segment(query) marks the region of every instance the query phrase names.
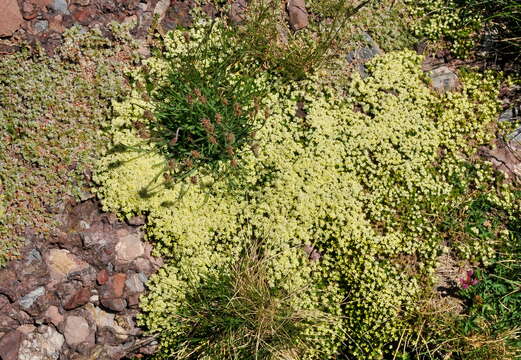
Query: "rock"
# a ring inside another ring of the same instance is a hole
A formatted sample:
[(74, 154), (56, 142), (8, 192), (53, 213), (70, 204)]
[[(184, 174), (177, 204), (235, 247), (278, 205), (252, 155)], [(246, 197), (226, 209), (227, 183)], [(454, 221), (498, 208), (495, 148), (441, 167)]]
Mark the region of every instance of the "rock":
[(79, 307), (84, 305), (89, 302), (89, 301), (91, 294), (91, 289), (88, 287), (83, 287), (75, 293), (67, 300), (63, 306), (64, 310), (71, 310)]
[(154, 16), (158, 18), (158, 23), (161, 23), (171, 3), (171, 0), (159, 0), (156, 5), (153, 12)]
[(40, 251), (37, 249), (33, 249), (28, 253), (27, 258), (27, 262), (28, 264), (32, 264), (34, 262), (40, 262), (42, 261), (42, 257)]
[(303, 246), (303, 248), (306, 253), (307, 254), (310, 261), (317, 261), (320, 259), (321, 255), (312, 245), (307, 244)]
[(379, 46), (372, 38), (367, 32), (362, 32), (362, 37), (366, 45), (349, 52), (347, 55), (347, 59), (348, 63), (355, 65), (362, 78), (366, 78), (368, 76), (366, 67), (363, 65), (368, 61), (379, 55), (383, 54), (383, 52)]
[(520, 119), (521, 119), (521, 107), (517, 108), (518, 107), (512, 107), (502, 112), (498, 119), (499, 122), (512, 121), (516, 121)]
[(57, 327), (62, 321), (63, 321), (64, 317), (59, 311), (58, 307), (51, 305), (46, 311), (44, 315), (45, 318), (50, 322)]
[(150, 274), (152, 271), (152, 267), (150, 263), (147, 259), (143, 258), (139, 258), (135, 260), (134, 264), (137, 270), (145, 274)]
[(116, 259), (122, 262), (129, 262), (140, 256), (144, 255), (144, 248), (143, 244), (140, 239), (141, 237), (139, 233), (128, 233), (127, 235), (119, 239), (119, 241), (116, 245), (115, 249), (116, 253)]
[(18, 358), (19, 350), (21, 343), (23, 340), (23, 334), (17, 331), (11, 331), (4, 335), (0, 339), (0, 359), (5, 360), (17, 360)]
[(47, 20), (39, 20), (35, 22), (33, 26), (33, 29), (35, 33), (39, 33), (43, 32), (48, 29), (48, 24), (49, 24)]
[(30, 324), (23, 324), (25, 325), (20, 325), (16, 330), (20, 332), (25, 335), (28, 335), (33, 332), (36, 328), (34, 325)]
[(89, 265), (72, 254), (68, 250), (62, 249), (50, 249), (47, 259), (47, 264), (52, 278), (59, 281), (62, 280), (71, 273), (87, 269)]
[(64, 332), (65, 339), (68, 345), (77, 345), (87, 340), (90, 334), (90, 328), (88, 323), (83, 317), (71, 315), (67, 317), (65, 321)]
[(56, 13), (66, 15), (70, 15), (70, 13), (68, 9), (68, 5), (66, 1), (67, 0), (53, 0), (50, 6)]
[(42, 286), (37, 288), (28, 294), (22, 297), (19, 301), (20, 306), (25, 309), (29, 309), (33, 304), (36, 299), (45, 294), (45, 288)]
[[(139, 275), (139, 274), (135, 273), (129, 276), (125, 282), (126, 288), (129, 293), (141, 293), (145, 291), (143, 278)], [(146, 282), (146, 278), (145, 276), (145, 280)]]
[(60, 355), (60, 351), (64, 343), (64, 336), (58, 332), (51, 326), (42, 326), (39, 331), (31, 334), (23, 341), (19, 353), (19, 360), (57, 360)]
[(459, 87), (460, 83), (457, 75), (446, 66), (442, 66), (430, 71), (429, 75), (432, 80), (432, 84), (433, 88), (442, 93), (455, 90)]
[(85, 248), (98, 247), (102, 247), (106, 245), (107, 241), (105, 237), (105, 233), (101, 230), (102, 231), (96, 231), (82, 232), (80, 233), (80, 237), (82, 241), (82, 243)]
[(126, 276), (127, 278), (126, 274), (120, 273), (118, 273), (113, 275), (110, 279), (110, 283), (109, 284), (111, 292), (110, 296), (113, 297), (119, 297), (123, 296), (123, 292), (125, 284)]
[(65, 25), (64, 27), (62, 23), (63, 19), (63, 15), (59, 14), (49, 19), (49, 30), (52, 31), (59, 33), (63, 33), (65, 30)]
[(100, 298), (100, 303), (106, 308), (113, 311), (118, 312), (122, 311), (126, 308), (127, 304), (125, 300), (121, 298)]
[(128, 24), (132, 24), (132, 26), (136, 26), (138, 23), (138, 17), (135, 15), (134, 15), (126, 17), (123, 21), (122, 24), (126, 25)]
[(0, 3), (0, 37), (11, 36), (23, 23), (23, 18), (20, 9), (16, 0), (2, 0)]
[(19, 322), (12, 317), (7, 314), (3, 313), (0, 313), (0, 328), (3, 332), (10, 329), (14, 330), (15, 329), (20, 325)]
[(37, 15), (38, 14), (37, 10), (38, 10), (36, 6), (32, 3), (27, 1), (23, 3), (22, 10), (23, 18), (27, 20), (31, 20), (34, 19)]
[(288, 0), (287, 5), (286, 5), (289, 17), (289, 22), (293, 30), (297, 31), (302, 29), (308, 26), (309, 22), (308, 17), (309, 17), (308, 13), (306, 9), (305, 0)]
[(237, 0), (232, 3), (228, 16), (233, 24), (238, 24), (244, 21), (246, 15), (245, 13), (247, 9), (247, 5), (246, 0)]
[(101, 285), (105, 284), (109, 279), (108, 271), (105, 269), (103, 269), (99, 271), (96, 277), (96, 279), (98, 284)]
[(108, 327), (113, 329), (116, 336), (121, 340), (125, 340), (128, 338), (127, 331), (115, 322), (115, 314), (112, 314), (92, 305), (93, 304), (87, 304), (85, 308), (90, 314), (92, 318), (98, 329), (100, 329)]
[[(96, 17), (98, 15), (95, 7), (87, 7), (85, 8), (77, 8), (73, 13), (73, 17), (76, 21), (82, 25), (86, 26), (90, 24)], [(84, 197), (82, 197), (86, 199), (81, 201), (84, 201), (88, 199), (89, 198)], [(91, 193), (89, 193), (92, 197), (95, 196)]]
[(84, 6), (88, 6), (90, 4), (90, 0), (73, 0), (72, 3), (72, 4), (77, 5)]
[(138, 216), (134, 216), (127, 220), (128, 224), (131, 225), (136, 226), (140, 226), (145, 224), (146, 219), (144, 215), (140, 215)]

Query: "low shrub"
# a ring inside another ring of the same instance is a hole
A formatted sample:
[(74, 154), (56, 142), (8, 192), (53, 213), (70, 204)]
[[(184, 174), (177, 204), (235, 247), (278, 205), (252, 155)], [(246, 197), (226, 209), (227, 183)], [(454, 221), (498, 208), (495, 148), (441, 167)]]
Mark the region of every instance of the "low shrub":
[(521, 43), (521, 5), (516, 0), (487, 0), (483, 1), (471, 0), (423, 0), (410, 3), (412, 8), (416, 10), (416, 14), (423, 18), (416, 28), (416, 34), (432, 40), (446, 39), (450, 43), (453, 51), (459, 56), (465, 56), (469, 50), (477, 47), (481, 43), (485, 46), (487, 51), (508, 61), (519, 62)]
[(83, 181), (92, 169), (94, 161), (108, 138), (99, 132), (111, 115), (111, 100), (122, 98), (124, 93), (123, 63), (110, 59), (118, 52), (123, 51), (128, 44), (111, 42), (96, 32), (81, 33), (74, 27), (65, 34), (65, 43), (57, 49), (57, 55), (53, 57), (27, 50), (8, 56), (2, 56), (0, 60), (0, 266), (7, 260), (15, 258), (28, 228), (34, 233), (48, 235), (54, 230), (54, 216), (63, 208), (65, 197), (79, 198), (89, 193)]
[[(114, 145), (124, 145), (125, 151), (109, 153), (99, 162), (95, 179), (100, 185), (98, 192), (105, 209), (119, 212), (123, 217), (148, 213), (147, 238), (155, 242), (155, 252), (165, 257), (167, 263), (149, 282), (150, 293), (140, 301), (144, 313), (140, 320), (151, 332), (159, 334), (161, 345), (157, 358), (167, 358), (179, 350), (180, 341), (189, 341), (190, 334), (175, 318), (195, 289), (215, 278), (218, 269), (228, 268), (243, 250), (243, 239), (251, 236), (251, 228), (263, 236), (262, 248), (269, 261), (267, 276), (270, 288), (286, 288), (290, 293), (313, 280), (318, 286), (307, 292), (297, 292), (293, 301), (302, 310), (327, 312), (335, 322), (305, 327), (305, 334), (313, 337), (312, 345), (300, 359), (325, 359), (341, 352), (358, 359), (378, 359), (393, 351), (389, 346), (407, 326), (404, 319), (415, 307), (435, 268), (441, 240), (437, 231), (438, 219), (461, 202), (459, 188), (475, 188), (490, 180), (490, 166), (482, 165), (471, 179), (465, 164), (473, 158), (476, 144), (487, 143), (491, 137), (487, 127), (495, 118), (499, 104), (494, 100), (498, 85), (490, 75), (471, 74), (464, 77), (462, 91), (439, 96), (427, 87), (427, 78), (420, 69), (421, 57), (411, 52), (397, 52), (379, 57), (368, 64), (368, 78), (358, 76), (342, 91), (320, 86), (314, 81), (273, 85), (261, 103), (271, 111), (268, 119), (257, 115), (255, 125), (265, 124), (257, 131), (258, 153), (239, 152), (238, 159), (245, 171), (237, 190), (230, 193), (228, 185), (209, 172), (197, 171), (199, 180), (196, 185), (185, 179), (160, 192), (143, 196), (141, 189), (147, 186), (162, 186), (156, 172), (167, 160), (164, 153), (152, 147), (146, 153), (134, 149), (142, 141), (132, 123), (143, 120), (146, 109), (154, 110), (156, 105), (143, 99), (137, 89), (126, 101), (117, 104), (111, 131)], [(163, 57), (153, 57), (147, 63), (152, 83), (167, 82), (169, 71)], [(182, 33), (177, 31), (167, 37), (165, 57), (175, 56), (184, 40)], [(471, 257), (488, 257), (489, 245), (480, 242)], [(298, 102), (305, 115), (295, 116)], [(306, 249), (310, 257), (302, 257)]]

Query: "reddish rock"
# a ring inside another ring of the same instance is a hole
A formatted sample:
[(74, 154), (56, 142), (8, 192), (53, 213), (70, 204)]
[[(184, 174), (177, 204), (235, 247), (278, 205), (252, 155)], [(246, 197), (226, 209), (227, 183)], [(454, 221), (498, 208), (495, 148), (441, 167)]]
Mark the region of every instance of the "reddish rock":
[(61, 313), (60, 315), (59, 309), (55, 306), (54, 305), (49, 307), (46, 311), (44, 315), (47, 320), (57, 327), (62, 321), (63, 321), (64, 317)]
[(112, 297), (121, 297), (123, 296), (123, 292), (125, 285), (125, 281), (127, 277), (126, 274), (121, 273), (117, 273), (111, 277), (111, 281), (110, 286), (112, 291)]
[(28, 20), (32, 20), (33, 19), (37, 16), (38, 12), (38, 10), (37, 8), (33, 3), (29, 2), (24, 2), (22, 7), (22, 11), (24, 19)]
[(24, 20), (20, 11), (20, 9), (16, 0), (2, 0), (0, 3), (0, 37), (11, 36), (22, 24)]
[(89, 25), (89, 24), (96, 16), (96, 10), (93, 8), (88, 7), (90, 8), (79, 8), (74, 11), (73, 14), (74, 19), (82, 25)]
[(104, 270), (99, 271), (96, 278), (98, 284), (101, 285), (105, 284), (109, 279), (108, 271), (106, 269), (102, 269)]
[(42, 8), (42, 9), (51, 5), (52, 1), (53, 0), (31, 0), (32, 3), (38, 7)]
[(3, 360), (17, 360), (19, 351), (20, 345), (23, 339), (23, 334), (17, 331), (13, 331), (4, 335), (0, 340), (0, 358)]
[(52, 31), (59, 33), (63, 33), (65, 30), (65, 28), (62, 22), (63, 18), (64, 17), (60, 14), (49, 19), (49, 30)]
[(91, 289), (88, 287), (83, 287), (75, 293), (67, 300), (63, 306), (64, 310), (71, 310), (79, 307), (84, 305), (89, 302), (89, 301), (91, 294)]

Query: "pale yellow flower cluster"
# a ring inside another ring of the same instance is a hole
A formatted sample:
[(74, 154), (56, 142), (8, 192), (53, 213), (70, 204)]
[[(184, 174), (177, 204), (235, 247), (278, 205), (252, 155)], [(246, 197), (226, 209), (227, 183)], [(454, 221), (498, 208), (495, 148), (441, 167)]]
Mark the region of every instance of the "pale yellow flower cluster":
[[(260, 150), (257, 158), (249, 153), (243, 156), (245, 174), (239, 190), (230, 191), (225, 181), (216, 181), (207, 175), (196, 185), (178, 184), (143, 198), (139, 191), (160, 181), (154, 178), (165, 159), (157, 152), (131, 150), (109, 154), (100, 162), (96, 178), (105, 209), (119, 212), (123, 216), (148, 213), (147, 238), (155, 244), (155, 252), (167, 258), (167, 264), (149, 282), (150, 293), (140, 302), (145, 314), (141, 321), (153, 331), (163, 333), (162, 348), (167, 358), (169, 346), (180, 333), (173, 316), (193, 283), (233, 262), (255, 230), (271, 260), (271, 281), (293, 290), (304, 288), (294, 306), (306, 309), (320, 309), (336, 315), (336, 321), (323, 328), (311, 328), (306, 331), (317, 338), (307, 357), (325, 359), (347, 344), (350, 354), (359, 359), (380, 359), (386, 344), (395, 339), (402, 329), (402, 315), (414, 307), (421, 290), (419, 282), (432, 272), (439, 246), (432, 220), (439, 210), (451, 204), (454, 185), (450, 178), (464, 175), (463, 159), (472, 152), (469, 140), (486, 141), (485, 127), (495, 114), (495, 103), (472, 86), (442, 98), (429, 89), (420, 66), (421, 58), (409, 51), (383, 55), (370, 63), (368, 79), (355, 78), (344, 97), (334, 91), (309, 84), (292, 84), (297, 90), (280, 89), (263, 100), (271, 115), (257, 135)], [(112, 130), (115, 144), (136, 145), (140, 140), (128, 124), (142, 120), (146, 105), (135, 91), (130, 98), (117, 105)], [(184, 38), (174, 33), (166, 47), (172, 52), (178, 51)], [(319, 261), (310, 261), (302, 249), (308, 243), (320, 253)], [(162, 61), (151, 58), (147, 65), (162, 78)], [(297, 100), (305, 100), (306, 119), (295, 117)], [(414, 259), (413, 264), (404, 264), (403, 258)], [(490, 170), (483, 169), (483, 177), (490, 177)], [(187, 191), (181, 199), (178, 194), (185, 186)], [(310, 279), (316, 286), (308, 287)]]

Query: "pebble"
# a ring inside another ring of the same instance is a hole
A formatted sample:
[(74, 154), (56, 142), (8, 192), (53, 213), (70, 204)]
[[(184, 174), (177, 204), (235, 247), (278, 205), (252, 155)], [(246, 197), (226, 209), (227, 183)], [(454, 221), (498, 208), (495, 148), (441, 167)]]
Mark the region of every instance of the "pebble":
[(72, 345), (76, 345), (86, 340), (90, 334), (90, 328), (88, 323), (83, 317), (71, 315), (66, 318), (65, 322), (64, 333), (67, 344)]
[(39, 287), (27, 294), (19, 300), (19, 303), (21, 307), (25, 309), (29, 309), (33, 304), (36, 299), (45, 294), (45, 287), (41, 286), (42, 287)]
[(139, 233), (130, 233), (120, 239), (115, 248), (116, 252), (116, 259), (123, 262), (129, 262), (144, 254), (144, 247), (141, 241), (141, 237)]

